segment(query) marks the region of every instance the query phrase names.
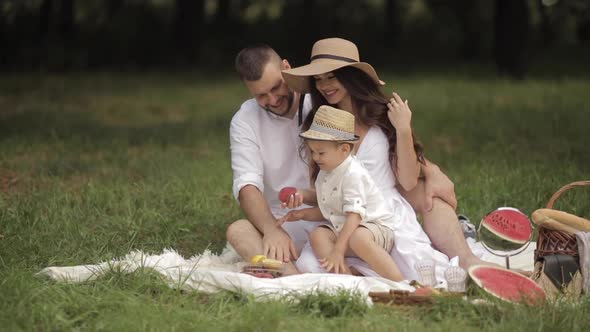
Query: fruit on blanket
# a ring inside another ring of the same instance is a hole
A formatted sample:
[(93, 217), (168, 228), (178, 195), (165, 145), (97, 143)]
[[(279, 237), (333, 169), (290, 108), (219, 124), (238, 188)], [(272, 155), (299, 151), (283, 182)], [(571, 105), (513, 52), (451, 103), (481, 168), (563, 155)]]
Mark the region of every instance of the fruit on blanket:
[(274, 278), (274, 276), (272, 274), (263, 272), (258, 272), (260, 273), (255, 273), (254, 275), (259, 278)]
[(507, 241), (518, 244), (524, 244), (528, 242), (532, 234), (532, 229), (530, 221), (527, 216), (518, 210), (513, 208), (501, 208), (483, 217), (481, 224), (482, 226), (500, 238)]
[(259, 262), (257, 263), (261, 263), (265, 268), (274, 269), (281, 269), (283, 266), (283, 262), (278, 260), (266, 258), (266, 257)]
[(297, 188), (293, 187), (285, 187), (281, 189), (278, 196), (279, 196), (279, 200), (284, 203), (287, 203), (291, 195), (293, 195), (297, 192)]
[(414, 295), (421, 296), (427, 296), (438, 295), (439, 293), (437, 290), (435, 295), (435, 289), (431, 287), (421, 287), (423, 288), (418, 288), (414, 291)]
[(499, 267), (480, 265), (475, 265), (469, 268), (469, 275), (476, 284), (487, 292), (503, 300), (511, 302), (524, 302), (530, 304), (537, 304), (545, 300), (545, 294), (542, 288), (532, 280), (518, 273)]
[(260, 278), (267, 278), (272, 279), (270, 278), (275, 278), (275, 276), (273, 274), (265, 272), (243, 272), (243, 273)]
[(266, 256), (264, 255), (256, 255), (251, 258), (251, 263), (255, 264), (260, 263), (265, 259), (266, 259)]

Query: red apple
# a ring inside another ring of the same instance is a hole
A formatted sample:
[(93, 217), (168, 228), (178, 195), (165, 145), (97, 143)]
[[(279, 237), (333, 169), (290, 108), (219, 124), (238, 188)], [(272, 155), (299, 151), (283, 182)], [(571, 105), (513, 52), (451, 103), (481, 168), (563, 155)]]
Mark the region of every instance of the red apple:
[(293, 187), (283, 187), (285, 188), (281, 189), (278, 196), (279, 196), (279, 200), (282, 202), (287, 203), (291, 195), (293, 195), (297, 192), (297, 188)]

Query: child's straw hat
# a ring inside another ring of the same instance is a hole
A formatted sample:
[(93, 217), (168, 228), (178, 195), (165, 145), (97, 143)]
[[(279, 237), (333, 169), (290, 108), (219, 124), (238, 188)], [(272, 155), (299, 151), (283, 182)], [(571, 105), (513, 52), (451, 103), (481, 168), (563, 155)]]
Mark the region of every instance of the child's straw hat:
[(283, 77), (290, 88), (295, 91), (302, 93), (308, 93), (310, 90), (310, 85), (309, 76), (328, 73), (344, 67), (351, 66), (361, 70), (367, 74), (378, 85), (386, 84), (380, 80), (374, 68), (369, 64), (365, 62), (360, 62), (360, 58), (358, 49), (356, 45), (350, 41), (339, 38), (328, 38), (319, 40), (314, 44), (312, 49), (310, 63), (306, 65), (282, 71)]
[(330, 106), (324, 105), (325, 106), (320, 106), (313, 119), (313, 122), (308, 130), (300, 134), (300, 137), (311, 140), (333, 141), (340, 142), (353, 142), (358, 140), (360, 137), (354, 134), (354, 115), (350, 113)]

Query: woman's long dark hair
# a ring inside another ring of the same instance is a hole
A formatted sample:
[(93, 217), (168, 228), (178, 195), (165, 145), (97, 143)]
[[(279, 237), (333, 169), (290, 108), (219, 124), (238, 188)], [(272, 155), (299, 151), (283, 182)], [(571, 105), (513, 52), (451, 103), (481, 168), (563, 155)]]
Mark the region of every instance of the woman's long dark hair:
[[(355, 111), (355, 121), (359, 122), (368, 127), (375, 126), (380, 127), (388, 139), (389, 145), (389, 162), (396, 161), (396, 165), (392, 165), (397, 169), (396, 147), (396, 130), (391, 123), (387, 115), (388, 109), (387, 104), (389, 100), (383, 93), (380, 88), (373, 79), (361, 70), (354, 67), (345, 67), (334, 71), (333, 73), (340, 83), (348, 92), (351, 97), (352, 105)], [(310, 76), (310, 93), (312, 100), (312, 109), (304, 121), (302, 131), (308, 130), (311, 125), (314, 116), (320, 106), (329, 104), (317, 89), (315, 85), (315, 80), (313, 76)], [(419, 162), (424, 164), (424, 153), (422, 144), (418, 141), (412, 132), (412, 137), (416, 154)], [(319, 170), (317, 164), (310, 160), (310, 169), (312, 182), (316, 180)]]

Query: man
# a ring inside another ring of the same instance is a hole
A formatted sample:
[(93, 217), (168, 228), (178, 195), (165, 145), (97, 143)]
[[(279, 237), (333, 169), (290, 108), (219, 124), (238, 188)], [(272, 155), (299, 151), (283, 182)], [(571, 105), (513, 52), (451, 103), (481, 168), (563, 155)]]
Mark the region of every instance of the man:
[[(301, 141), (298, 136), (300, 132), (298, 110), (301, 96), (288, 89), (280, 70), (291, 69), (289, 62), (282, 58), (271, 48), (265, 45), (258, 45), (241, 50), (235, 60), (236, 71), (254, 98), (243, 103), (239, 111), (233, 117), (230, 128), (230, 136), (233, 179), (233, 193), (247, 217), (231, 224), (227, 231), (227, 240), (244, 259), (248, 260), (255, 255), (264, 253), (267, 257), (289, 262), (296, 260), (300, 251), (307, 239), (307, 234), (317, 226), (317, 222), (302, 221), (286, 223), (281, 227), (277, 225), (276, 219), (286, 213), (278, 199), (280, 189), (287, 186), (302, 188), (310, 187), (308, 168), (300, 154)], [(437, 249), (450, 257), (459, 256), (461, 265), (467, 267), (480, 261), (471, 251), (466, 243), (455, 213), (456, 201), (452, 182), (433, 164), (429, 163), (422, 169), (425, 179), (411, 192), (400, 191), (422, 217), (424, 229)], [(302, 209), (315, 204), (315, 195), (303, 192), (294, 200), (303, 201)], [(311, 107), (310, 99), (306, 99), (302, 109), (304, 118)], [(286, 274), (298, 273), (293, 264), (288, 264)], [(292, 208), (294, 198), (287, 205)]]

